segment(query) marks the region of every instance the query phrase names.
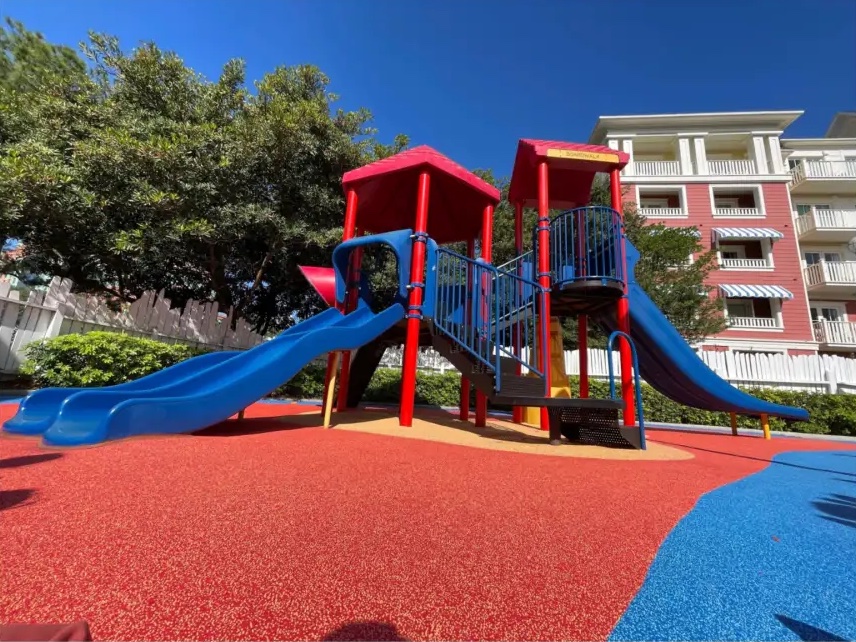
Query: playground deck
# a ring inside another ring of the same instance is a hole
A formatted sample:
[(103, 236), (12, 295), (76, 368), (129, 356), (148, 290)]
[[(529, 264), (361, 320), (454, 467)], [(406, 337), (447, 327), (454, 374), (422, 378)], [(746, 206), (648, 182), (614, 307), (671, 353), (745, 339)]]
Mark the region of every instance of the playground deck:
[[(196, 434), (136, 438), (87, 449), (56, 451), (39, 448), (37, 440), (1, 438), (0, 622), (88, 620), (95, 639), (566, 639), (646, 638), (849, 639), (856, 635), (850, 609), (856, 598), (856, 561), (840, 556), (856, 544), (856, 447), (833, 442), (649, 431), (650, 450), (627, 460), (556, 456), (473, 447), (383, 435), (384, 414), (350, 416), (348, 430), (306, 428), (321, 421), (316, 407), (256, 403), (243, 422), (227, 422)], [(492, 433), (465, 431), (473, 442), (508, 442), (507, 427), (497, 420)], [(416, 431), (422, 422), (442, 427), (449, 420), (428, 412), (417, 417)], [(679, 453), (682, 459), (652, 460), (655, 453)], [(0, 419), (9, 418), (15, 406), (3, 404)], [(807, 599), (819, 592), (834, 598)]]

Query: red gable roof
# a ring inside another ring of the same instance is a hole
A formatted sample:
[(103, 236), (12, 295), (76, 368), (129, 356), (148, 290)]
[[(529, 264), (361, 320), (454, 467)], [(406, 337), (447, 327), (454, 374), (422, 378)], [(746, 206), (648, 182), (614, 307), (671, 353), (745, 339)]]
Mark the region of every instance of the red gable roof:
[(603, 146), (528, 139), (520, 139), (518, 146), (509, 192), (509, 200), (513, 203), (522, 202), (525, 207), (537, 207), (537, 161), (546, 160), (549, 168), (549, 187), (550, 207), (576, 207), (588, 204), (595, 173), (623, 168), (630, 160), (626, 153)]
[(424, 170), (429, 172), (431, 179), (429, 196), (428, 233), (438, 244), (473, 239), (481, 230), (483, 208), (488, 205), (496, 205), (500, 199), (500, 191), (430, 147), (422, 145), (345, 173), (342, 180), (344, 190), (353, 189), (357, 192), (357, 227), (366, 232), (378, 233), (414, 227), (416, 209), (418, 176)]

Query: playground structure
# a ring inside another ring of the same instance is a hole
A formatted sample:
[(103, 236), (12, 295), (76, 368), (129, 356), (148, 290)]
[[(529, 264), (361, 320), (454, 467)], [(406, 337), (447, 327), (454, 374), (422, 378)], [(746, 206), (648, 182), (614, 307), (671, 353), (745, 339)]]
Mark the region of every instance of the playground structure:
[[(346, 202), (343, 242), (333, 251), (333, 268), (305, 267), (301, 270), (331, 307), (248, 352), (205, 355), (125, 385), (93, 390), (48, 389), (32, 393), (3, 428), (17, 434), (41, 434), (48, 445), (82, 445), (144, 433), (192, 432), (229, 418), (284, 383), (314, 358), (328, 353), (324, 407), (325, 423), (329, 423), (334, 401), (339, 411), (358, 405), (387, 346), (404, 344), (399, 424), (412, 426), (419, 346), (433, 346), (462, 372), (459, 419), (469, 420), (471, 387), (476, 389), (475, 424), (486, 425), (488, 403), (513, 408), (513, 421), (523, 421), (525, 408), (538, 408), (538, 422), (554, 444), (562, 439), (645, 448), (644, 420), (639, 393), (639, 375), (670, 398), (694, 407), (760, 416), (763, 425), (770, 414), (796, 420), (808, 419), (805, 410), (763, 402), (731, 386), (706, 367), (634, 280), (634, 269), (639, 255), (623, 234), (620, 171), (629, 160), (626, 154), (606, 147), (525, 139), (519, 142), (508, 196), (515, 209), (515, 259), (499, 267), (492, 264), (493, 217), (499, 191), (426, 145), (345, 173), (343, 180)], [(583, 357), (578, 395), (572, 397), (551, 367), (549, 327), (564, 316), (577, 316), (581, 352), (584, 356), (589, 321), (610, 333), (610, 348), (618, 341), (621, 368), (619, 394), (612, 375), (610, 399), (590, 399), (586, 364)], [(390, 248), (398, 265), (398, 283), (393, 303), (376, 312), (369, 276), (361, 267), (364, 249), (377, 245)], [(612, 207), (589, 206), (591, 186), (597, 173), (609, 174)], [(538, 208), (531, 252), (524, 253), (523, 209)], [(448, 243), (466, 243), (465, 254), (450, 250)]]

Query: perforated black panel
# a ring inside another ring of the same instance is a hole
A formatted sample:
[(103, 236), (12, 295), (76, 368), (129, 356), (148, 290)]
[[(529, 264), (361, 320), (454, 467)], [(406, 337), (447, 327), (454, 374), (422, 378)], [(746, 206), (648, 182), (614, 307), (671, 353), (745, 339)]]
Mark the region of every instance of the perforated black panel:
[(561, 434), (571, 442), (617, 447), (632, 448), (639, 447), (624, 438), (620, 427), (620, 409), (606, 408), (566, 407), (549, 408), (551, 422), (559, 422)]

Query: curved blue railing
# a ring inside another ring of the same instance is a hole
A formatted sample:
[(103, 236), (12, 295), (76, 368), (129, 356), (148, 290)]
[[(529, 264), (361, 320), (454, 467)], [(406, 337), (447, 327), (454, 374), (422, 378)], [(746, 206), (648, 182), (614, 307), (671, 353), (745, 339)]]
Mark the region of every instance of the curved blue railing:
[[(540, 378), (546, 381), (544, 373), (537, 363), (539, 345), (547, 340), (547, 328), (539, 328), (535, 322), (537, 307), (544, 305), (544, 297), (538, 296), (543, 290), (536, 282), (511, 272), (504, 271), (479, 259), (472, 259), (444, 248), (437, 248), (429, 286), (433, 286), (434, 296), (432, 311), (435, 328), (452, 339), (488, 371), (498, 375), (500, 371), (500, 360), (504, 357), (512, 359)], [(501, 377), (495, 376), (497, 394), (501, 391)]]
[(646, 446), (643, 405), (642, 400), (641, 386), (637, 353), (635, 346), (630, 336), (623, 332), (616, 330), (611, 333), (608, 339), (607, 350), (607, 356), (609, 380), (610, 398), (616, 399), (615, 388), (615, 378), (613, 360), (613, 347), (615, 339), (619, 337), (623, 338), (630, 346), (634, 373), (634, 383), (637, 412), (640, 436), (640, 448), (644, 450)]
[(621, 256), (622, 222), (617, 210), (601, 206), (589, 206), (563, 211), (550, 221), (550, 260), (553, 285), (557, 286), (582, 280), (599, 280), (603, 283), (624, 283), (625, 278)]

